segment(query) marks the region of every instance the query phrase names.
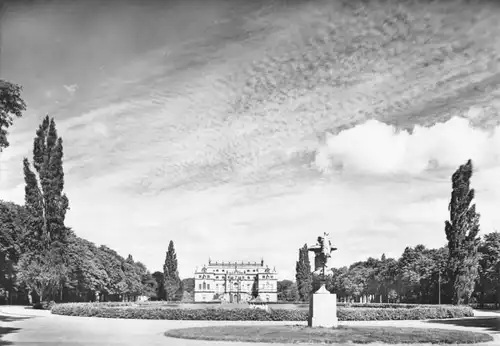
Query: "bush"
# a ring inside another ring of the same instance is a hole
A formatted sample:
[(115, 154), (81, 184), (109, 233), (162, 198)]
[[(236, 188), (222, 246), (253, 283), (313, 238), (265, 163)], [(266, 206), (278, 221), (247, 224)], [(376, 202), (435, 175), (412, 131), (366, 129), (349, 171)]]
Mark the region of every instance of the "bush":
[(44, 310), (52, 310), (52, 309), (55, 304), (55, 302), (53, 301), (47, 302), (49, 301), (41, 301), (43, 302), (34, 303), (33, 305), (33, 309)]
[(474, 309), (481, 309), (492, 310), (496, 310), (498, 309), (500, 305), (499, 304), (491, 303), (485, 303), (481, 305), (480, 303), (473, 303), (469, 304), (469, 306)]
[(423, 307), (405, 308), (390, 308), (392, 307), (379, 308), (369, 307), (371, 308), (345, 307), (338, 308), (337, 316), (340, 321), (354, 321), (391, 320), (416, 320), (439, 319), (470, 317), (474, 316), (472, 308), (466, 307), (443, 306), (421, 306)]
[[(56, 304), (52, 309), (52, 313), (60, 315), (94, 317), (132, 319), (192, 320), (248, 321), (308, 321), (308, 311), (295, 309), (271, 309), (267, 311), (260, 309), (237, 308), (233, 309), (211, 308), (195, 309), (168, 308), (160, 306), (110, 306), (105, 304), (91, 303)], [(337, 312), (339, 321), (370, 320), (415, 320), (469, 317), (473, 316), (473, 310), (469, 307), (443, 306), (421, 306), (410, 309), (386, 307), (382, 308), (348, 307), (338, 307)]]
[[(438, 305), (412, 304), (390, 303), (337, 303), (337, 306), (341, 307), (345, 307), (368, 308), (377, 308), (384, 309), (382, 308), (403, 309), (407, 309), (427, 307), (432, 308), (438, 307)], [(450, 305), (440, 305), (441, 307), (446, 306), (452, 306)]]

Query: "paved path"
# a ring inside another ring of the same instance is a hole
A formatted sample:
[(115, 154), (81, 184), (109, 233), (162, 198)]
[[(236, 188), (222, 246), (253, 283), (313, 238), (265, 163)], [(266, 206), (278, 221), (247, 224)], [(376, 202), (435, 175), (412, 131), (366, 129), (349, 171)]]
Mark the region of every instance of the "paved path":
[[(305, 324), (293, 322), (256, 322), (252, 321), (238, 322), (201, 321), (133, 320), (75, 317), (52, 315), (49, 311), (32, 310), (17, 306), (0, 306), (0, 331), (4, 328), (20, 328), (5, 335), (2, 340), (11, 342), (15, 345), (81, 345), (158, 345), (181, 346), (233, 345), (242, 346), (270, 345), (275, 346), (279, 344), (223, 342), (215, 342), (188, 340), (168, 338), (162, 334), (169, 329), (195, 326), (228, 325), (262, 325)], [(495, 341), (484, 345), (500, 345), (500, 333), (491, 331), (492, 322), (497, 324), (496, 330), (500, 330), (500, 314), (489, 312), (478, 312), (476, 316), (489, 320), (489, 329), (483, 322), (482, 327), (467, 327), (458, 325), (437, 323), (428, 323), (421, 321), (385, 321), (345, 322), (341, 324), (348, 325), (390, 326), (455, 329), (488, 332), (495, 336)], [(462, 319), (467, 326), (467, 320), (473, 325), (477, 325), (477, 319)], [(24, 316), (29, 318), (21, 320), (15, 320)]]

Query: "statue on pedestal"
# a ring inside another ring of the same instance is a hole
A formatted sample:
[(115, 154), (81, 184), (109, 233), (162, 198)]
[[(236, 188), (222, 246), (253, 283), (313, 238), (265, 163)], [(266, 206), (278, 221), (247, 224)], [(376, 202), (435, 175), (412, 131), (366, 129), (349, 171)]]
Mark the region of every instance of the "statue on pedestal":
[(338, 328), (337, 307), (337, 298), (335, 293), (331, 293), (326, 289), (325, 284), (326, 283), (325, 276), (326, 271), (330, 266), (331, 252), (337, 250), (337, 248), (333, 247), (328, 233), (324, 233), (323, 237), (318, 237), (317, 243), (313, 246), (308, 247), (308, 251), (314, 252), (315, 256), (315, 266), (313, 274), (319, 275), (321, 287), (310, 296), (308, 327)]
[(332, 252), (338, 249), (334, 247), (333, 248), (331, 240), (328, 233), (324, 233), (323, 237), (319, 236), (315, 245), (308, 247), (308, 250), (314, 252), (315, 256), (315, 266), (313, 274), (320, 275), (323, 282), (325, 279), (325, 274), (326, 270), (330, 268), (331, 251)]

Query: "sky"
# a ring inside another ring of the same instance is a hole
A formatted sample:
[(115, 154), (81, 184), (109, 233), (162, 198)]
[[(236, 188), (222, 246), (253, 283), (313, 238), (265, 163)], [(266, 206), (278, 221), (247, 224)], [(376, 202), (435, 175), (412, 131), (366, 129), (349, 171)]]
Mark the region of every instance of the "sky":
[[(145, 2), (141, 5), (89, 2), (45, 2), (6, 6), (1, 21), (0, 77), (22, 85), (29, 111), (10, 128), (10, 146), (0, 154), (0, 199), (24, 203), (22, 157), (31, 157), (33, 136), (39, 123), (46, 114), (54, 117), (64, 144), (65, 191), (71, 203), (66, 222), (79, 236), (115, 249), (125, 258), (129, 253), (152, 271), (161, 270), (169, 241), (174, 240), (181, 277), (187, 277), (208, 261), (258, 261), (262, 258), (279, 272), (279, 278), (293, 278), (299, 248), (306, 243), (312, 246), (318, 236), (328, 231), (338, 249), (333, 256), (334, 265), (341, 266), (371, 257), (399, 257), (406, 246), (424, 245), (435, 248), (446, 244), (444, 229), (451, 189), (451, 173), (471, 157), (476, 168), (472, 179), (483, 234), (494, 231), (500, 220), (496, 208), (500, 200), (500, 130), (494, 126), (476, 126), (490, 116), (484, 105), (469, 105), (461, 111), (424, 127), (415, 119), (410, 133), (378, 117), (359, 117), (351, 112), (375, 104), (357, 100), (361, 94), (371, 93), (376, 98), (377, 85), (389, 85), (398, 93), (390, 72), (364, 73), (356, 85), (343, 89), (323, 84), (321, 91), (280, 99), (279, 87), (297, 79), (285, 53), (297, 46), (298, 28), (309, 11), (298, 11), (294, 3), (277, 9), (260, 1), (214, 1), (185, 1)], [(329, 93), (330, 99), (320, 104), (320, 93)]]

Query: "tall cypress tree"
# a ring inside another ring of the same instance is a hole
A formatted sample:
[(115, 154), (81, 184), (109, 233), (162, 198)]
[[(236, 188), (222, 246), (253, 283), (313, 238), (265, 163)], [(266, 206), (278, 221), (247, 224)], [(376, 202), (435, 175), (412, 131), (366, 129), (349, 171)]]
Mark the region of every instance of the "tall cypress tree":
[(299, 249), (299, 259), (296, 263), (296, 281), (299, 294), (299, 298), (303, 301), (307, 301), (309, 299), (309, 295), (312, 289), (312, 278), (311, 267), (309, 259), (308, 250), (307, 244), (303, 244), (305, 245)]
[(471, 204), (474, 198), (475, 192), (470, 187), (470, 182), (473, 172), (472, 160), (468, 160), (466, 164), (460, 166), (456, 172), (452, 175), (452, 189), (451, 198), (449, 206), (450, 216), (450, 220), (445, 222), (445, 231), (448, 242), (449, 255), (448, 260), (448, 271), (450, 282), (449, 292), (452, 299), (452, 304), (467, 304), (470, 297), (473, 292), (478, 273), (479, 258), (478, 253), (478, 248), (480, 241), (478, 234), (480, 228), (479, 221), (480, 215), (476, 212), (476, 208), (475, 204)]
[(163, 267), (164, 275), (164, 286), (167, 300), (171, 301), (175, 299), (175, 295), (181, 286), (181, 282), (178, 271), (178, 263), (173, 241), (171, 240), (169, 243), (168, 252), (167, 250), (166, 255), (165, 262)]

